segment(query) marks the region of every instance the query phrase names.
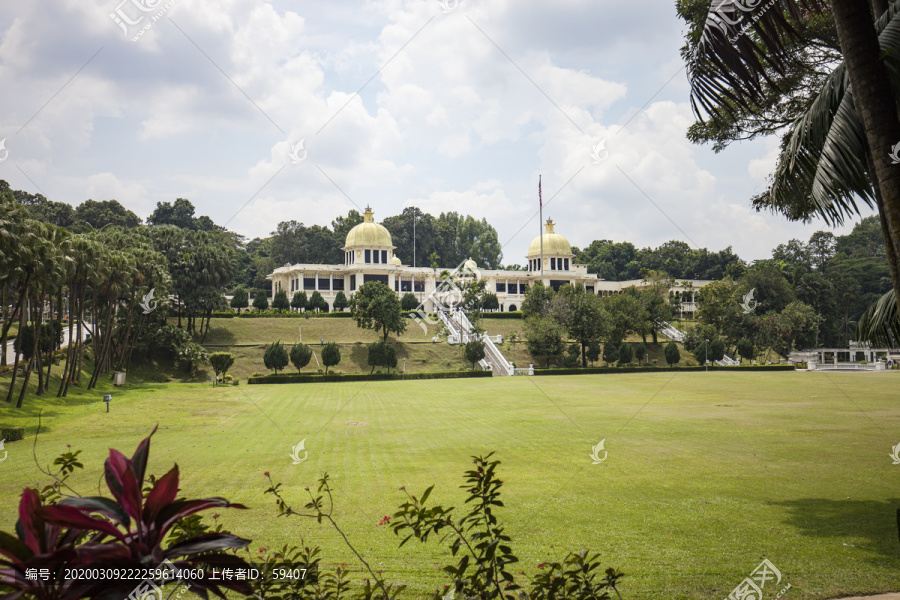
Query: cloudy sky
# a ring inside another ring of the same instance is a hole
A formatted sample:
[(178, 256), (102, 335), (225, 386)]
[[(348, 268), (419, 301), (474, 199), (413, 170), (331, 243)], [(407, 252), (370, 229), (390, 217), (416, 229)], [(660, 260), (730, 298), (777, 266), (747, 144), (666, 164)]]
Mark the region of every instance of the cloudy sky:
[(718, 155), (689, 143), (684, 133), (692, 121), (688, 86), (679, 53), (684, 25), (675, 15), (674, 0), (515, 0), (392, 0), (357, 2), (230, 0), (46, 0), (0, 4), (0, 135), (9, 154), (0, 165), (0, 180), (75, 205), (86, 199), (116, 199), (144, 218), (158, 203), (185, 196), (216, 222), (249, 237), (268, 235), (282, 219), (324, 225), (351, 209), (371, 205), (378, 220), (413, 204), (436, 215), (447, 210), (486, 218), (498, 229), (506, 263), (522, 262), (528, 243), (538, 233), (537, 180), (543, 178), (544, 213), (578, 247), (603, 238), (654, 247), (673, 238), (716, 251), (730, 245), (745, 260), (769, 257), (772, 247), (793, 237), (805, 238), (825, 224), (801, 225), (749, 209), (749, 197), (762, 190), (776, 158), (776, 139), (736, 145)]

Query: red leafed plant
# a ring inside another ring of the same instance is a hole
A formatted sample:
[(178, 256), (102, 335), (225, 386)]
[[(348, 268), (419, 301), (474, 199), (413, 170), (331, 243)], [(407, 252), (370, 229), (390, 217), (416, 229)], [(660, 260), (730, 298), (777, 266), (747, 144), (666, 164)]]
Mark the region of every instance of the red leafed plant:
[[(211, 569), (247, 569), (251, 566), (237, 556), (222, 551), (246, 547), (251, 541), (226, 532), (208, 532), (162, 547), (167, 535), (179, 520), (207, 509), (225, 507), (243, 509), (247, 507), (217, 497), (195, 500), (175, 499), (179, 489), (179, 473), (177, 465), (156, 481), (145, 495), (142, 490), (148, 457), (150, 439), (157, 428), (140, 443), (131, 459), (112, 448), (104, 466), (106, 482), (113, 497), (69, 497), (54, 505), (44, 505), (37, 490), (25, 489), (22, 495), (15, 535), (0, 531), (0, 593), (0, 600), (14, 600), (25, 597), (41, 600), (73, 600), (89, 597), (98, 600), (120, 600), (130, 594), (141, 581), (124, 579), (64, 580), (65, 568), (128, 569), (158, 569), (167, 559), (182, 576), (179, 580), (189, 584), (192, 592), (206, 599), (209, 591), (224, 599), (223, 589), (231, 589), (246, 595), (254, 594), (248, 581), (211, 579)], [(51, 574), (47, 581), (27, 578), (26, 571), (48, 569)]]

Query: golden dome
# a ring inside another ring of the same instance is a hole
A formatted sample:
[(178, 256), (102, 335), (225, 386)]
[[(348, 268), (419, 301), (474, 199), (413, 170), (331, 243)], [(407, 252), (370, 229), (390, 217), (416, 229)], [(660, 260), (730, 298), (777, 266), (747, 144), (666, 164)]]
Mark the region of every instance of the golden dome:
[(473, 271), (477, 269), (477, 265), (473, 259), (469, 258), (465, 261), (464, 266), (464, 268), (467, 270)]
[(548, 218), (545, 227), (545, 233), (541, 236), (534, 238), (529, 247), (526, 258), (531, 258), (540, 257), (541, 253), (541, 242), (543, 239), (543, 251), (544, 255), (554, 255), (573, 256), (570, 245), (567, 239), (563, 236), (554, 232), (554, 224), (552, 220)]
[(351, 229), (347, 235), (345, 243), (345, 247), (362, 246), (384, 246), (393, 248), (391, 235), (387, 229), (383, 226), (374, 222), (372, 210), (367, 206), (364, 215), (364, 222), (357, 225)]
[(402, 266), (402, 264), (401, 260), (398, 256), (394, 255), (391, 260), (392, 264), (396, 265), (397, 266)]

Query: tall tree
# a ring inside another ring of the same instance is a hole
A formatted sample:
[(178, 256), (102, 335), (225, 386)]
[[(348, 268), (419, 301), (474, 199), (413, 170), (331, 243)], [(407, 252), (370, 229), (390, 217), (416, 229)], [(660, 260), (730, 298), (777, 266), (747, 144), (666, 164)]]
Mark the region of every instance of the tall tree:
[[(860, 197), (877, 205), (885, 239), (893, 289), (893, 310), (874, 310), (860, 327), (861, 333), (873, 337), (887, 337), (887, 330), (900, 334), (896, 306), (900, 301), (900, 169), (891, 163), (891, 149), (900, 137), (900, 122), (896, 108), (898, 94), (890, 76), (893, 66), (888, 64), (900, 44), (900, 7), (897, 2), (870, 4), (856, 0), (832, 0), (830, 7), (844, 62), (837, 66), (813, 106), (815, 113), (797, 120), (798, 127), (790, 150), (807, 153), (784, 163), (789, 166), (778, 173), (787, 177), (786, 192), (779, 197), (770, 190), (772, 206), (796, 219), (815, 212), (824, 218), (838, 221), (857, 210), (855, 198)], [(799, 38), (794, 24), (806, 21), (801, 6), (811, 15), (828, 15), (828, 7), (817, 0), (782, 0), (790, 18), (781, 9), (758, 11), (752, 16), (742, 15), (746, 8), (723, 0), (713, 0), (696, 50), (688, 57), (695, 111), (699, 114), (699, 105), (717, 121), (724, 115), (735, 115), (735, 107), (752, 111), (765, 95), (761, 81), (771, 82), (766, 71), (783, 72), (791, 56), (789, 46)], [(754, 35), (765, 38), (765, 44), (756, 43), (743, 32), (751, 27)]]
[(350, 303), (351, 313), (359, 328), (373, 329), (380, 332), (385, 342), (390, 333), (401, 334), (406, 330), (407, 320), (402, 317), (400, 302), (395, 292), (386, 285), (377, 281), (371, 281), (363, 284), (352, 297)]

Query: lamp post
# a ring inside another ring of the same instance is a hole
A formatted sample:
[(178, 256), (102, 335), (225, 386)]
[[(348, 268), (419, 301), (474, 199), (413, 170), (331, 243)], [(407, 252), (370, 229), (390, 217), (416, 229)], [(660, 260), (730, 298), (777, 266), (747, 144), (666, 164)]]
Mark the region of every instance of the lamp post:
[(705, 341), (705, 348), (704, 346), (705, 354), (705, 370), (708, 371), (708, 347), (709, 341), (707, 338)]
[(109, 408), (112, 398), (111, 394), (105, 394), (103, 400), (105, 402), (106, 406), (106, 412), (109, 413)]

